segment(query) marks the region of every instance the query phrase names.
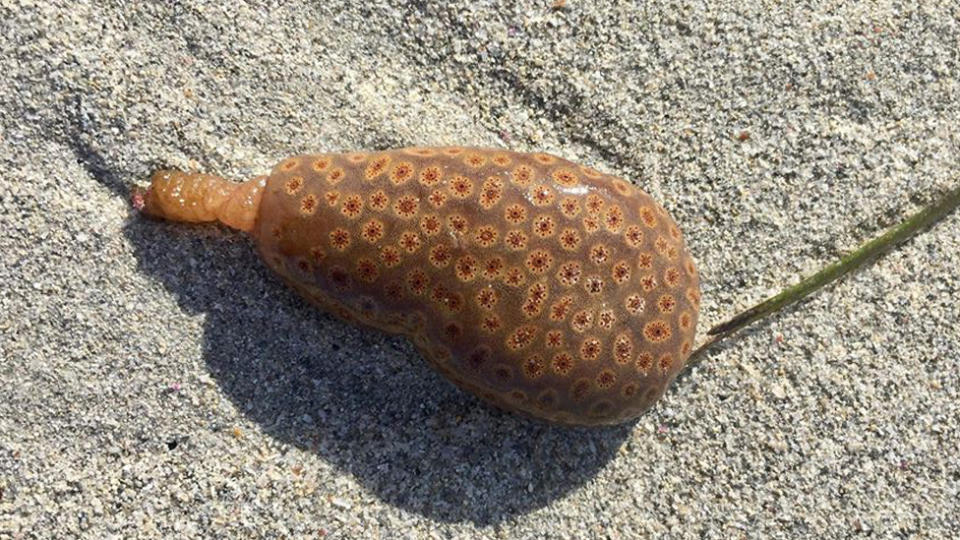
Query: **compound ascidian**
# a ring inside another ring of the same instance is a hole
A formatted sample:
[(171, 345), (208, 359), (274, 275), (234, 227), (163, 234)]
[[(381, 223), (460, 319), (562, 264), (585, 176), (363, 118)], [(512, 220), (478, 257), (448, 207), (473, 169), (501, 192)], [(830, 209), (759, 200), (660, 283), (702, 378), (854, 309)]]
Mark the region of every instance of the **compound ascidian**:
[(431, 365), (455, 384), (500, 407), (553, 422), (584, 425), (616, 423), (638, 416), (658, 399), (689, 357), (694, 339), (700, 298), (697, 271), (677, 225), (653, 199), (627, 182), (548, 154), (472, 148), (447, 147), (295, 156), (277, 165), (270, 174), (238, 185), (214, 176), (158, 171), (141, 203), (146, 214), (180, 221), (220, 221), (252, 234), (267, 265), (302, 295), (340, 317), (410, 337)]

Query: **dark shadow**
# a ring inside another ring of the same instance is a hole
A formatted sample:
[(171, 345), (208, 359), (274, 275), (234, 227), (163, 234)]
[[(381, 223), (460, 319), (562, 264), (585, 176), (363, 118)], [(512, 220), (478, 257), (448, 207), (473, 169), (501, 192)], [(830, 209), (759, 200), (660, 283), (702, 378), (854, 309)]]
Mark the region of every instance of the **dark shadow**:
[(434, 373), (406, 340), (355, 327), (318, 311), (291, 292), (261, 264), (251, 242), (241, 235), (214, 227), (191, 227), (151, 221), (134, 216), (124, 228), (142, 271), (165, 285), (186, 312), (205, 314), (204, 357), (211, 373), (238, 409), (279, 440), (316, 453), (348, 474), (389, 504), (441, 521), (494, 524), (540, 508), (590, 480), (616, 453), (633, 428), (633, 424), (601, 429), (573, 429), (550, 426), (497, 411), (459, 390)]

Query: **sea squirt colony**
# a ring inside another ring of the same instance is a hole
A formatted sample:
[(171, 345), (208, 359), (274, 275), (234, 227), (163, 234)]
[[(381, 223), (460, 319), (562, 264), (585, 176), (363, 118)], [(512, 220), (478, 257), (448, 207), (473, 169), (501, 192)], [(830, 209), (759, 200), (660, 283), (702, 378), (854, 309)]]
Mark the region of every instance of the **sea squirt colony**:
[(675, 222), (651, 197), (626, 181), (548, 154), (461, 147), (417, 148), (384, 151), (299, 155), (282, 161), (269, 175), (238, 184), (210, 175), (158, 171), (142, 201), (145, 214), (180, 221), (219, 221), (251, 233), (267, 265), (306, 298), (341, 318), (409, 337), (433, 367), (458, 386), (502, 408), (557, 423), (583, 425), (618, 423), (638, 416), (658, 400), (690, 355), (695, 333), (700, 297), (697, 270)]

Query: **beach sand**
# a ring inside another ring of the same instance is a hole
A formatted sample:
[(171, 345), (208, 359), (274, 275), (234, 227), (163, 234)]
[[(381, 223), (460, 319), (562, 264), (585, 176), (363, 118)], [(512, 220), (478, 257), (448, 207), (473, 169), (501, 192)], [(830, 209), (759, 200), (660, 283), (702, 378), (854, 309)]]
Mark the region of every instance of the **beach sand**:
[(425, 538), (847, 537), (851, 535), (944, 538), (960, 532), (960, 214), (952, 216), (855, 275), (724, 343), (672, 387), (659, 405), (632, 424), (599, 430), (550, 427), (492, 410), (432, 372), (407, 341), (347, 325), (307, 305), (265, 269), (244, 236), (217, 226), (194, 227), (143, 220), (128, 205), (128, 189), (161, 166), (197, 169), (244, 180), (292, 153), (442, 144), (497, 146), (554, 153), (629, 179), (656, 197), (679, 222), (703, 275), (700, 332), (795, 282), (903, 219), (960, 182), (960, 8), (950, 1), (906, 9), (888, 1), (840, 8), (836, 2), (645, 3), (646, 7), (567, 0), (563, 8), (545, 2), (403, 2), (163, 3), (117, 7), (66, 1), (0, 2), (0, 538), (242, 537)]

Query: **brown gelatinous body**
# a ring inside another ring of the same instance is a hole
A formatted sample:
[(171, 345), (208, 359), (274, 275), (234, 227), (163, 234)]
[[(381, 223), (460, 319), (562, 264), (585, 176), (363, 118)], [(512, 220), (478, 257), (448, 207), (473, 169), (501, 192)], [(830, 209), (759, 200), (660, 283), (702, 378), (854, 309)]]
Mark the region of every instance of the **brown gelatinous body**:
[[(681, 368), (692, 349), (699, 306), (698, 276), (677, 225), (650, 196), (626, 182), (551, 155), (471, 148), (450, 147), (296, 156), (279, 163), (264, 182), (247, 189), (246, 199), (259, 198), (251, 231), (267, 264), (308, 299), (343, 318), (409, 337), (435, 369), (459, 386), (500, 407), (550, 421), (567, 424), (609, 424), (635, 418), (656, 401)], [(145, 212), (164, 215), (151, 201), (149, 192)]]

